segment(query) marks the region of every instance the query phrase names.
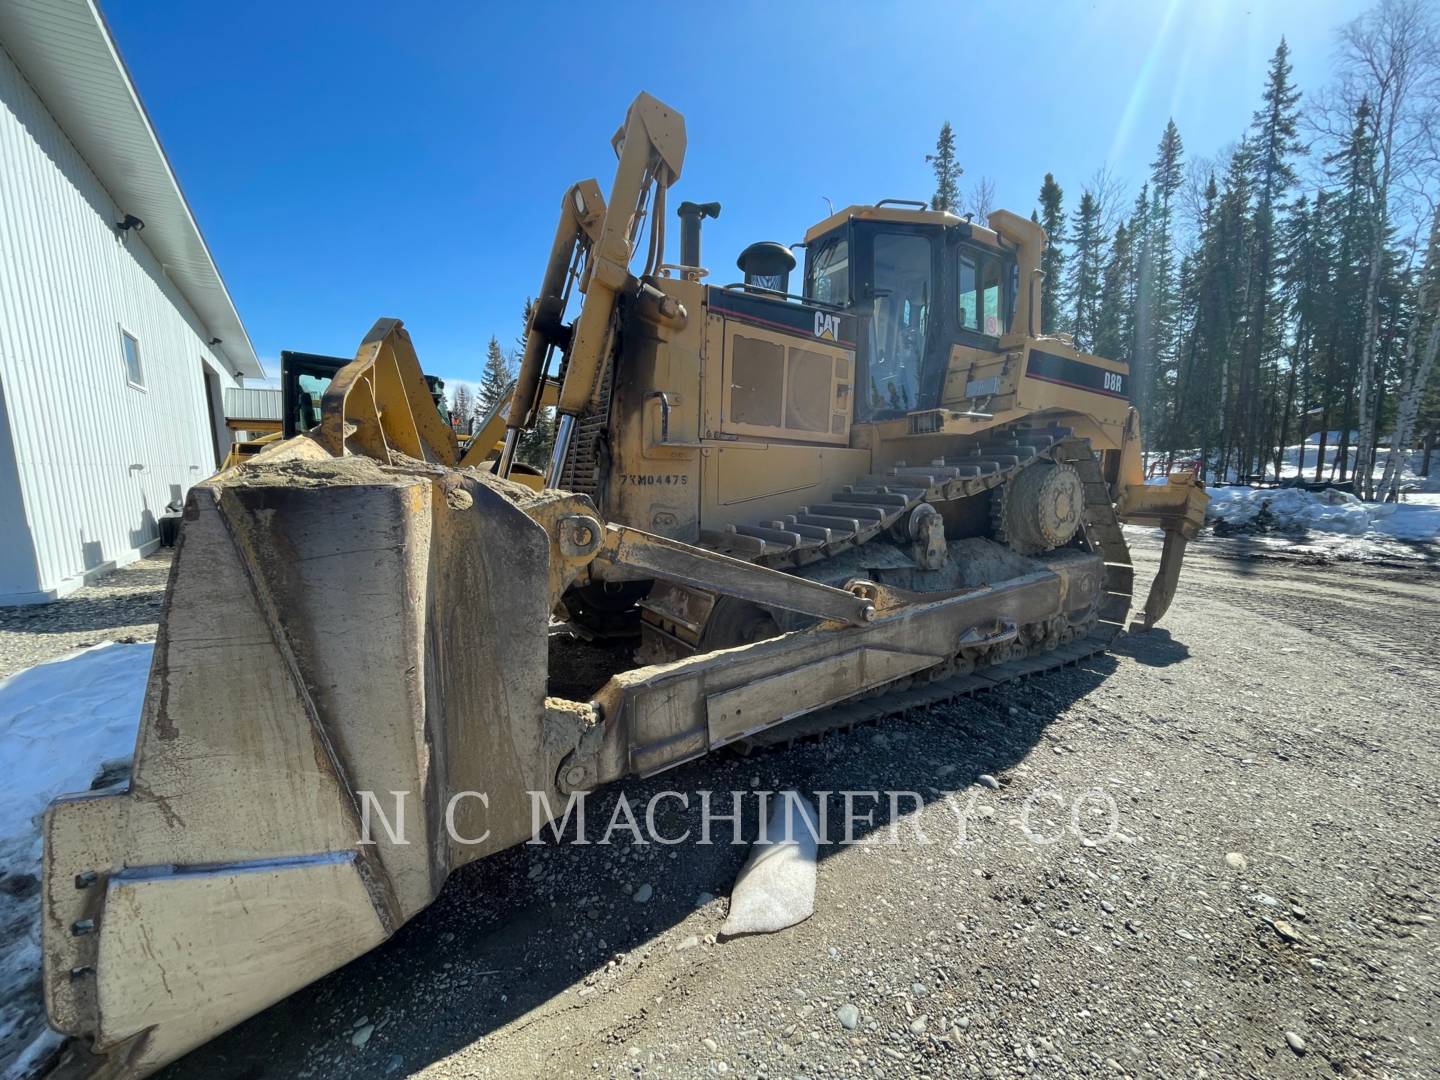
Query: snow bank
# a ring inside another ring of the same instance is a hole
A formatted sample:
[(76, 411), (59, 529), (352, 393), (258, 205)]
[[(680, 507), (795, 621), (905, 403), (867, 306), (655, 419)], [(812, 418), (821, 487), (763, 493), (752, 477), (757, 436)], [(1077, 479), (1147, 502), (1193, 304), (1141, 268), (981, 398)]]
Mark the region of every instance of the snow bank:
[(1440, 542), (1440, 493), (1411, 494), (1403, 503), (1390, 505), (1392, 513), (1376, 522), (1373, 527), (1376, 532), (1401, 540), (1433, 542)]
[(49, 802), (58, 795), (89, 790), (102, 763), (131, 758), (153, 647), (149, 644), (104, 644), (18, 673), (0, 681), (0, 759), (6, 767), (0, 790), (0, 925), (0, 1067), (5, 1077), (24, 1076), (60, 1039), (44, 1022), (40, 990), (39, 874), (42, 850), (38, 819)]
[(1334, 489), (1312, 492), (1301, 489), (1262, 489), (1243, 487), (1219, 487), (1210, 489), (1211, 500), (1206, 513), (1207, 523), (1218, 524), (1222, 530), (1245, 532), (1324, 532), (1354, 536), (1379, 535), (1401, 540), (1440, 542), (1440, 495), (1413, 495), (1403, 504), (1366, 503), (1349, 492)]

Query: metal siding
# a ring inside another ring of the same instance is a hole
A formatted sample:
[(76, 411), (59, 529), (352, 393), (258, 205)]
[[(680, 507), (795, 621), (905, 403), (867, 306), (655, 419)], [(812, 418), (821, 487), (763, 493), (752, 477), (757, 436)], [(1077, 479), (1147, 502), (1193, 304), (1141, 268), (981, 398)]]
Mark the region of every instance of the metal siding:
[[(28, 520), (34, 552), (3, 551), (3, 588), (10, 594), (69, 592), (96, 566), (129, 560), (158, 535), (156, 521), (167, 503), (213, 471), (213, 455), (201, 357), (223, 370), (196, 330), (203, 325), (140, 237), (118, 240), (110, 225), (119, 215), (105, 189), (6, 53), (0, 50), (0, 373), (23, 506), (0, 506), (0, 513)], [(121, 325), (138, 336), (147, 391), (127, 384), (120, 337)], [(32, 589), (15, 588), (29, 562)]]
[(228, 418), (255, 420), (265, 419), (277, 421), (283, 419), (282, 391), (272, 389), (236, 387), (224, 390), (224, 415)]
[(231, 370), (246, 375), (263, 374), (241, 322), (107, 27), (92, 0), (0, 0), (0, 43), (120, 208), (145, 220), (150, 244), (211, 332), (204, 337), (219, 336)]

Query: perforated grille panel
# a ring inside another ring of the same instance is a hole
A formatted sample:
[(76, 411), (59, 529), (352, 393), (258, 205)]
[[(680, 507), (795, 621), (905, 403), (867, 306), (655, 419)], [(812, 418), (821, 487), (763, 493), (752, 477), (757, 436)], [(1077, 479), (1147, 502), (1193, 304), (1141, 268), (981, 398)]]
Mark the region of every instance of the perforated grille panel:
[(790, 348), (788, 359), (789, 367), (786, 389), (785, 428), (799, 432), (828, 432), (833, 393), (832, 382), (833, 365), (830, 356), (798, 348)]
[(735, 334), (731, 371), (731, 404), (733, 419), (738, 423), (757, 426), (776, 427), (781, 425), (784, 376), (783, 349), (777, 344), (742, 335)]

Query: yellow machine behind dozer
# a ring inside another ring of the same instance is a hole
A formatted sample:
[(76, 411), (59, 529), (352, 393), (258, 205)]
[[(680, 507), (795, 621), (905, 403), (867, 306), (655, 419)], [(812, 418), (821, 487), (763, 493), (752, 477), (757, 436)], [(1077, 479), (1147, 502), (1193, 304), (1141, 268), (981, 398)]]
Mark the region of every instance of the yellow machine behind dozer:
[[(795, 257), (781, 244), (754, 244), (740, 257), (743, 283), (710, 285), (700, 264), (700, 224), (718, 205), (683, 203), (679, 263), (665, 262), (665, 193), (679, 177), (687, 140), (680, 115), (641, 93), (612, 141), (619, 161), (608, 203), (594, 179), (566, 190), (510, 405), (464, 451), (435, 406), (401, 322), (383, 318), (322, 390), (318, 422), (191, 489), (166, 597), (127, 791), (57, 800), (45, 816), (44, 983), (51, 1022), (101, 1058), (105, 1076), (141, 1076), (384, 941), (432, 900), (455, 867), (531, 838), (535, 805), (562, 810), (573, 796), (630, 775), (648, 776), (731, 743), (754, 743), (950, 698), (1103, 651), (1130, 615), (1132, 574), (1122, 520), (1164, 529), (1164, 560), (1139, 620), (1152, 625), (1170, 604), (1186, 541), (1201, 527), (1207, 495), (1188, 473), (1146, 486), (1127, 367), (1037, 332), (1044, 232), (1022, 216), (999, 210), (984, 224), (894, 200), (843, 209), (808, 230), (799, 295), (788, 290)], [(543, 489), (515, 482), (517, 441), (552, 406), (557, 434)], [(583, 682), (566, 657), (594, 639), (612, 642), (613, 669)], [(378, 805), (388, 821), (362, 842), (362, 821)]]

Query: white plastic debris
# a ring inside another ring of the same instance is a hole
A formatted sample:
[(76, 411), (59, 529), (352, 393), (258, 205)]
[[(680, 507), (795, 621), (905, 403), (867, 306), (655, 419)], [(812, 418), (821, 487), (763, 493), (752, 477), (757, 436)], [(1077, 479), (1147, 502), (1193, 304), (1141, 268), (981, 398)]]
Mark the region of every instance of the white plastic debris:
[(720, 931), (725, 936), (778, 931), (803, 921), (813, 913), (817, 872), (816, 868), (818, 831), (816, 813), (810, 801), (797, 791), (776, 792), (769, 818), (753, 846), (750, 857), (739, 873), (731, 898), (729, 914)]

